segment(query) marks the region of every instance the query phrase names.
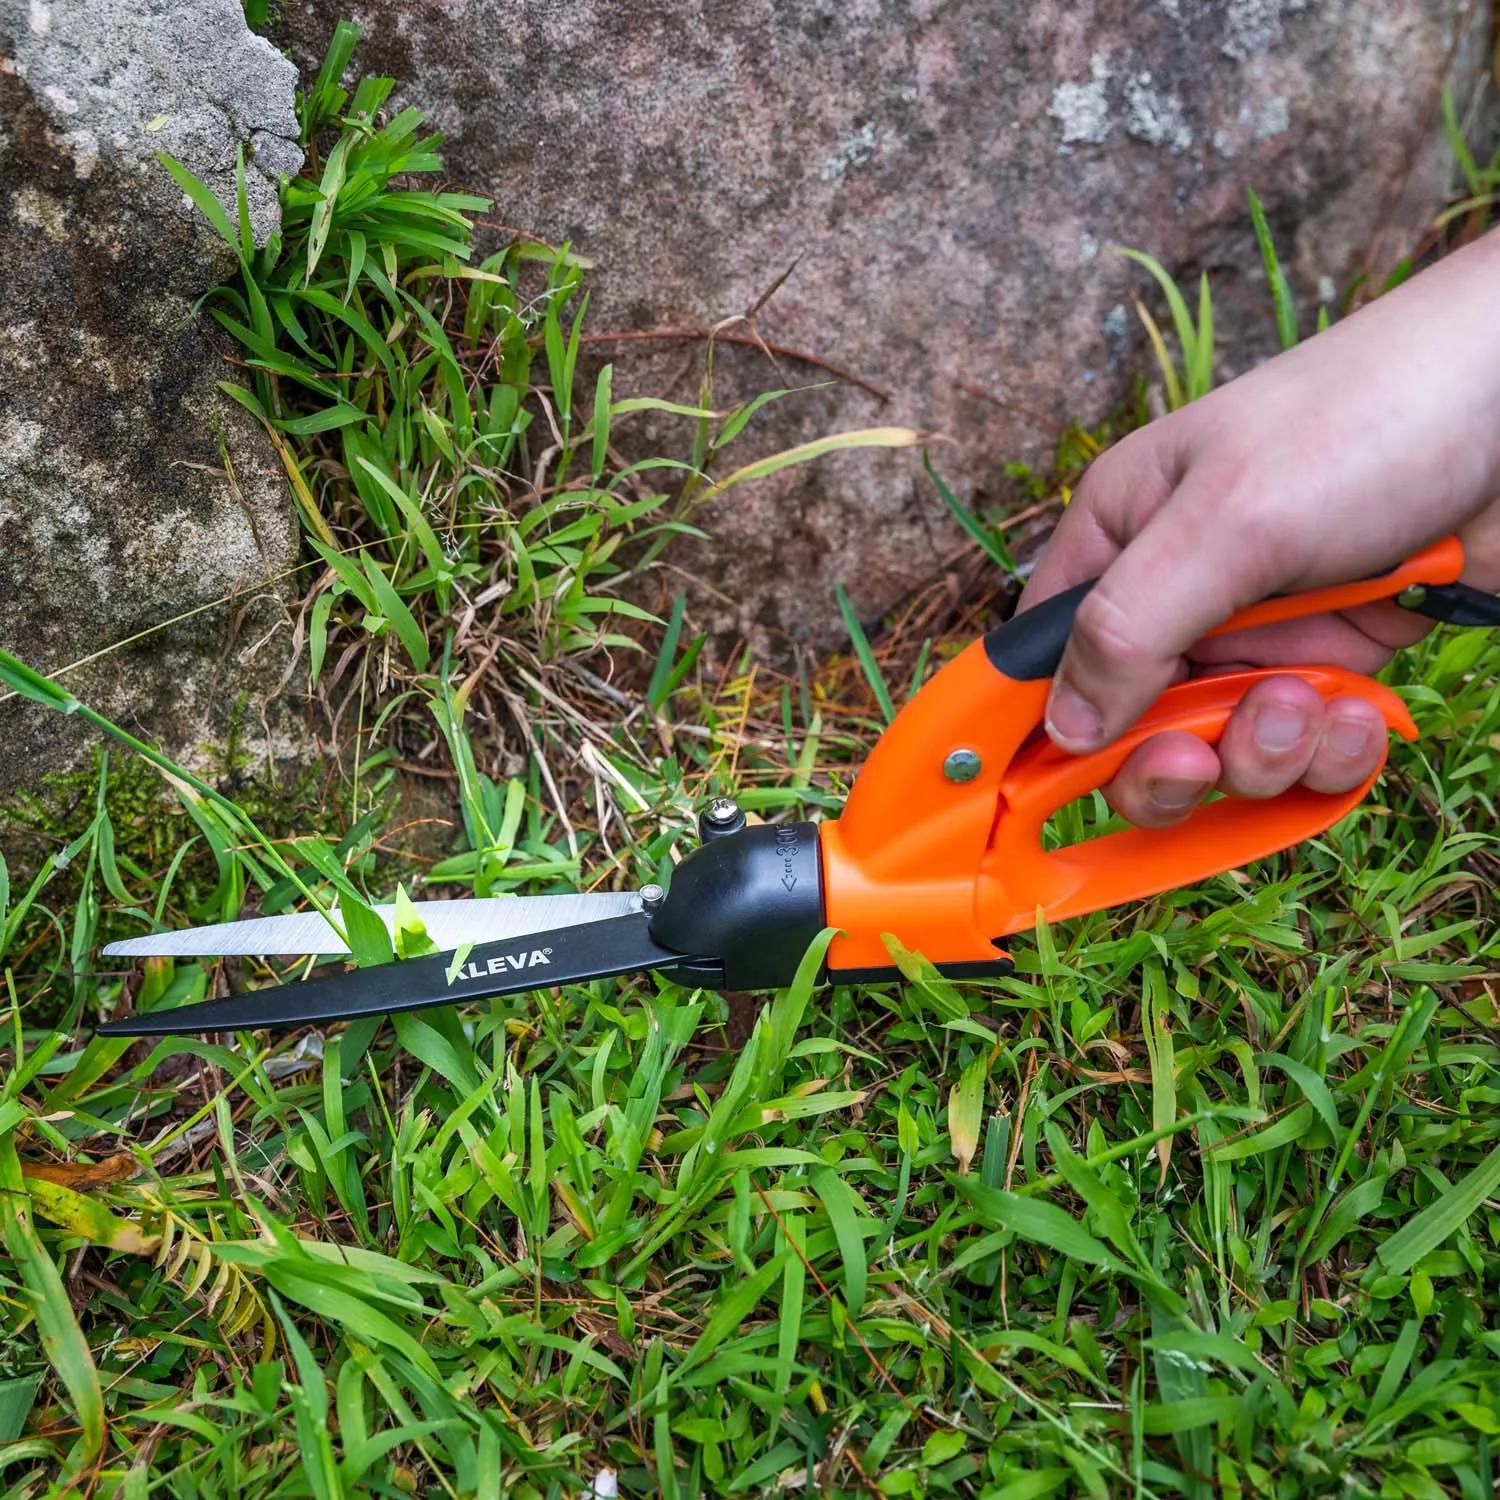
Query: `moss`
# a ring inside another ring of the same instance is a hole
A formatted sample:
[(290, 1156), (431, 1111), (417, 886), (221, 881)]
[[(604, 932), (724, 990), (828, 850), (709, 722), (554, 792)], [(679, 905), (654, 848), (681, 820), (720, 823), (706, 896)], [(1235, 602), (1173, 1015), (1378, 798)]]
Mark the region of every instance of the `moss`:
[[(163, 876), (180, 848), (198, 831), (163, 777), (147, 763), (121, 753), (99, 751), (88, 768), (45, 776), (39, 791), (16, 791), (0, 801), (0, 849), (8, 863), (12, 891), (24, 890), (49, 858), (86, 831), (97, 810), (101, 778), (105, 786), (105, 806), (113, 832), (115, 860), (125, 889), (152, 910)], [(221, 752), (212, 781), (273, 839), (314, 830), (328, 832), (329, 812), (326, 779), (321, 768), (303, 769), (296, 776), (278, 779), (252, 773), (252, 761), (231, 749)], [(219, 880), (216, 862), (204, 839), (197, 838), (174, 878), (172, 900), (175, 907), (191, 907), (209, 897)], [(54, 875), (46, 889), (44, 905), (59, 910), (75, 909), (88, 874), (88, 861), (81, 860)], [(118, 900), (100, 890), (98, 944), (140, 931), (140, 920), (120, 916)], [(10, 949), (12, 957), (26, 954), (48, 923), (44, 912), (29, 917)]]

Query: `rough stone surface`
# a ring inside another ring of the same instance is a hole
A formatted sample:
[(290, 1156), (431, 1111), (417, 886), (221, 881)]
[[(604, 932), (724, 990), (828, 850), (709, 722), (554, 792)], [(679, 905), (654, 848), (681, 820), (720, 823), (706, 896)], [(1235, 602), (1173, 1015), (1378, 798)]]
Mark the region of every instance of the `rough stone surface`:
[[(758, 320), (765, 338), (820, 354), (897, 393), (888, 406), (851, 387), (780, 407), (763, 440), (788, 443), (836, 427), (900, 420), (946, 433), (941, 463), (963, 494), (990, 489), (1002, 460), (1046, 450), (1059, 420), (1106, 412), (1144, 358), (1128, 294), (1151, 284), (1105, 246), (1139, 246), (1181, 271), (1210, 270), (1237, 363), (1265, 352), (1273, 330), (1245, 207), (1247, 184), (1264, 200), (1305, 299), (1328, 277), (1342, 287), (1368, 250), (1385, 259), (1406, 247), (1437, 201), (1446, 174), (1433, 111), (1460, 16), (1483, 11), (1459, 0), (1047, 0), (1030, 5), (957, 0), (536, 0), (286, 0), (283, 35), (305, 70), (317, 65), (335, 18), (351, 14), (367, 27), (354, 67), (398, 78), (397, 102), (421, 105), (444, 133), (447, 176), (496, 197), (501, 222), (573, 244), (597, 262), (590, 322), (596, 331), (700, 326), (745, 310), (798, 255), (797, 269)], [(878, 607), (933, 570), (959, 540), (916, 464), (901, 458), (850, 457), (725, 500), (700, 567), (761, 639), (837, 636), (831, 584), (843, 579), (860, 607)], [(684, 348), (618, 345), (616, 388), (648, 386), (682, 365)], [(1452, 68), (1461, 96), (1483, 65), (1477, 31)], [(785, 382), (749, 356), (727, 360), (747, 386)], [(785, 374), (807, 380), (819, 372), (788, 363)]]
[[(232, 210), (236, 146), (246, 146), (252, 226), (261, 242), (279, 225), (275, 174), (298, 168), (292, 65), (245, 27), (239, 0), (135, 4), (115, 0), (0, 0), (0, 491), (0, 644), (46, 672), (96, 657), (61, 680), (75, 693), (128, 727), (194, 760), (204, 744), (223, 745), (231, 714), (242, 718), (247, 752), (268, 739), (258, 700), (286, 664), (290, 639), (280, 576), (297, 560), (297, 530), (277, 460), (258, 424), (216, 388), (229, 372), (192, 303), (233, 266), (233, 259), (153, 156), (164, 149), (209, 183)], [(0, 792), (71, 764), (89, 744), (73, 722), (12, 702), (0, 705)]]

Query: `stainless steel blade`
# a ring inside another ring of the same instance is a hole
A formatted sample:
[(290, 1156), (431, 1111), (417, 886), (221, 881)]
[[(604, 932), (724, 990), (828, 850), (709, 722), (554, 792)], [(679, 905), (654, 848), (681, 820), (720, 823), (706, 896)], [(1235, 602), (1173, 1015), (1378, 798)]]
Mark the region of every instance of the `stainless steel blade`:
[[(496, 942), (631, 914), (641, 910), (640, 896), (633, 892), (604, 892), (553, 896), (470, 898), (413, 902), (429, 936), (441, 951), (450, 951), (466, 943)], [(111, 943), (101, 951), (109, 957), (275, 955), (341, 955), (350, 950), (319, 912), (253, 918), (240, 921), (158, 933)], [(394, 924), (394, 906), (374, 907), (390, 931)]]
[(243, 993), (100, 1025), (97, 1036), (194, 1035), (245, 1029), (285, 1029), (293, 1026), (347, 1021), (366, 1016), (393, 1014), (653, 969), (672, 970), (690, 957), (659, 945), (650, 935), (651, 917), (644, 912), (529, 935), (520, 943), (477, 944), (462, 966), (439, 954)]

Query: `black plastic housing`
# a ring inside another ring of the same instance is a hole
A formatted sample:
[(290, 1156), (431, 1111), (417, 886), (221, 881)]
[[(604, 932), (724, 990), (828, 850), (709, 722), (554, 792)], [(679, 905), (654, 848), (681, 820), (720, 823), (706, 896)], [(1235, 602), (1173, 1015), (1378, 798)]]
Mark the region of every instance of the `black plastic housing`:
[(683, 859), (674, 871), (666, 898), (651, 920), (650, 934), (657, 943), (684, 953), (714, 953), (721, 962), (689, 962), (669, 971), (686, 982), (731, 990), (775, 989), (789, 986), (808, 947), (825, 925), (818, 831), (812, 822), (749, 826), (706, 842)]

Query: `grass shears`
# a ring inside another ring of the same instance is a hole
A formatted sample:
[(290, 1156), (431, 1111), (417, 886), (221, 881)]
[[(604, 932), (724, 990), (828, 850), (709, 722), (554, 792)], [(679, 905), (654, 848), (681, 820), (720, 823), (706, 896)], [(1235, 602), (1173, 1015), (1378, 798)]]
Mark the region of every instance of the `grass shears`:
[[(1059, 809), (1109, 782), (1139, 743), (1164, 730), (1184, 730), (1214, 744), (1243, 695), (1261, 680), (1294, 672), (1327, 698), (1356, 693), (1377, 706), (1391, 731), (1413, 739), (1417, 729), (1399, 697), (1376, 681), (1333, 666), (1276, 667), (1203, 676), (1170, 687), (1124, 737), (1094, 755), (1068, 756), (1039, 734), (1047, 695), (1087, 582), (1000, 626), (953, 657), (907, 704), (877, 742), (836, 820), (749, 825), (733, 801), (718, 798), (699, 814), (700, 844), (676, 866), (668, 890), (652, 884), (634, 892), (418, 902), (416, 907), (439, 954), (338, 973), (110, 1022), (97, 1028), (103, 1036), (194, 1034), (336, 1022), (651, 970), (687, 985), (737, 992), (789, 985), (815, 936), (832, 926), (822, 978), (832, 984), (898, 979), (887, 934), (952, 978), (1002, 977), (1013, 969), (1002, 940), (1044, 918), (1056, 921), (1160, 894), (1276, 853), (1327, 829), (1365, 799), (1379, 773), (1345, 794), (1324, 794), (1298, 786), (1271, 800), (1220, 797), (1169, 830), (1122, 829), (1068, 847), (1045, 849), (1043, 827)], [(1463, 547), (1448, 537), (1377, 578), (1265, 600), (1231, 617), (1214, 634), (1390, 599), (1431, 619), (1459, 625), (1500, 626), (1500, 600), (1460, 582)], [(108, 945), (110, 956), (337, 955), (348, 950), (323, 915), (311, 911), (152, 934)]]

